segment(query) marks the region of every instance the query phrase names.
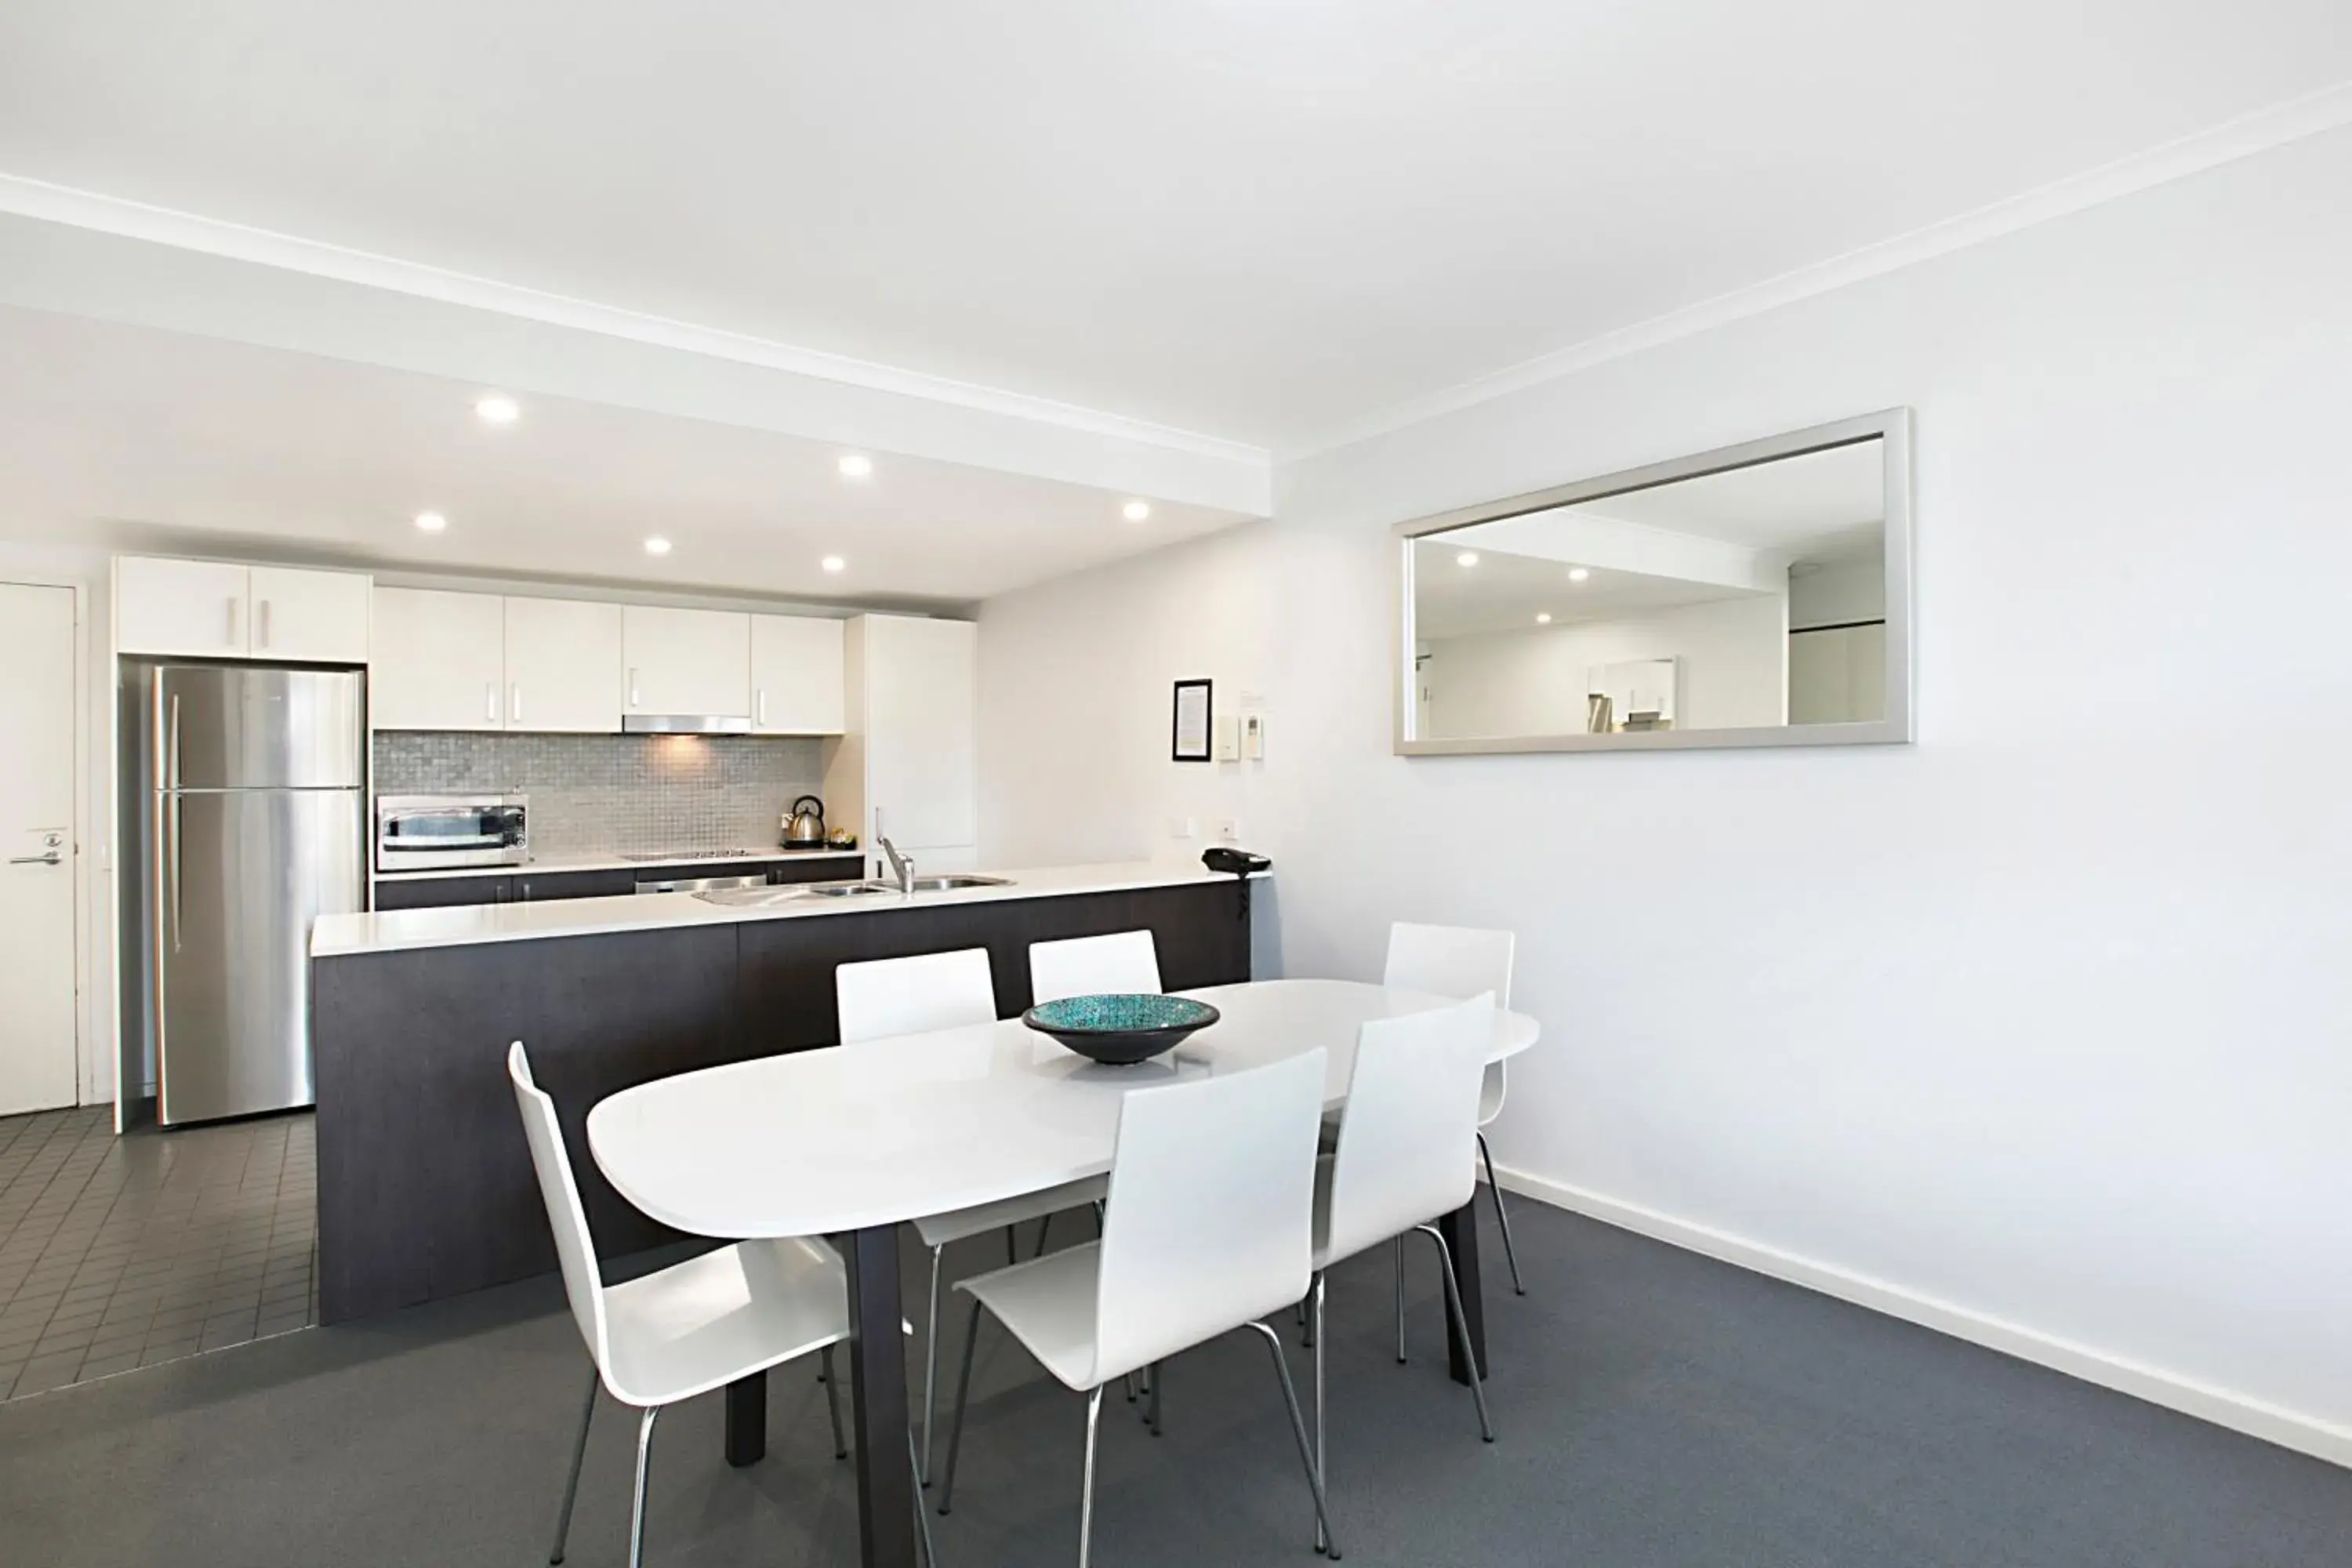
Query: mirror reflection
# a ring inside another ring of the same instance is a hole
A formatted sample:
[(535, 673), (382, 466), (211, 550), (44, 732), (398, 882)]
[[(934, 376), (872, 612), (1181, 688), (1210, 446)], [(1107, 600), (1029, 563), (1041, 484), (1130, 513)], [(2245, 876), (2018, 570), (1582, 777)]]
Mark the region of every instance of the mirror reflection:
[(1874, 722), (1887, 718), (1886, 442), (1876, 437), (1421, 535), (1411, 542), (1412, 740), (1438, 741), (1738, 730)]

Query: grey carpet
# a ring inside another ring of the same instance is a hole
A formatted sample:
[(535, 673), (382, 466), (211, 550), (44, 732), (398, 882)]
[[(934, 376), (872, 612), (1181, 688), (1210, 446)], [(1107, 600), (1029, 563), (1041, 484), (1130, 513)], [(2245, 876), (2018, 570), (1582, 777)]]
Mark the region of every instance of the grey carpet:
[[(2301, 1565), (2342, 1563), (2352, 1534), (2351, 1473), (1894, 1321), (1556, 1211), (1517, 1204), (1530, 1296), (1490, 1295), (1497, 1445), (1481, 1445), (1465, 1391), (1444, 1379), (1435, 1278), (1424, 1257), (1412, 1274), (1413, 1363), (1393, 1364), (1385, 1253), (1335, 1276), (1332, 1297), (1333, 1500), (1348, 1562), (1365, 1564), (1828, 1565)], [(542, 1560), (586, 1363), (548, 1281), (345, 1328), (308, 1331), (0, 1405), (0, 1558), (26, 1564), (530, 1564)], [(1311, 1512), (1263, 1347), (1235, 1336), (1178, 1361), (1168, 1376), (1166, 1436), (1154, 1439), (1117, 1396), (1106, 1404), (1096, 1561), (1103, 1568), (1310, 1563)], [(807, 1367), (774, 1378), (768, 1461), (740, 1473), (720, 1462), (719, 1399), (698, 1399), (661, 1419), (647, 1556), (653, 1563), (847, 1564), (857, 1555), (850, 1467), (831, 1460), (820, 1389)], [(1072, 1562), (1083, 1406), (994, 1332), (984, 1340), (955, 1512), (937, 1524), (945, 1568)], [(584, 1566), (622, 1562), (632, 1421), (607, 1403), (591, 1448), (570, 1560)], [(975, 1241), (961, 1260), (980, 1268), (998, 1255)]]

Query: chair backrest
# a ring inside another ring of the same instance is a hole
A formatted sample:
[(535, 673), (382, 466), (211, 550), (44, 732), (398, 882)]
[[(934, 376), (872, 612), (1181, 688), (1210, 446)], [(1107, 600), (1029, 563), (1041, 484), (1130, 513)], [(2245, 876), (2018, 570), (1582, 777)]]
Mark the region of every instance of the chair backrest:
[(997, 1017), (992, 971), (987, 950), (979, 948), (842, 964), (836, 967), (836, 996), (841, 1043), (847, 1045), (881, 1037), (995, 1022)]
[(522, 1041), (511, 1042), (507, 1065), (523, 1121), (531, 1157), (558, 1251), (562, 1279), (572, 1312), (599, 1373), (607, 1373), (610, 1365), (608, 1328), (599, 1266), (553, 1100), (535, 1084)]
[(1028, 950), (1034, 1002), (1042, 1003), (1076, 995), (1159, 993), (1162, 988), (1152, 932), (1147, 929), (1058, 941), (1034, 942)]
[(1475, 1189), (1475, 1135), (1481, 1083), (1493, 1029), (1494, 999), (1483, 994), (1469, 1001), (1425, 1012), (1368, 1021), (1360, 1027), (1355, 1061), (1333, 1158), (1326, 1243), (1329, 1259), (1342, 1258), (1466, 1205)]
[(1496, 1007), (1508, 1009), (1515, 938), (1511, 931), (1396, 922), (1391, 925), (1382, 983), (1389, 987), (1422, 991), (1461, 1000), (1491, 993)]
[[(1491, 992), (1497, 1008), (1509, 1008), (1515, 935), (1508, 931), (1398, 922), (1392, 923), (1382, 984), (1463, 999)], [(1497, 1061), (1486, 1069), (1478, 1121), (1481, 1126), (1494, 1120), (1503, 1108), (1507, 1089), (1507, 1063)]]
[(1122, 1099), (1100, 1245), (1095, 1382), (1098, 1384), (1288, 1306), (1305, 1296), (1311, 1275), (1314, 1175), (1328, 1053), (1319, 1048), (1262, 1067), (1127, 1093)]

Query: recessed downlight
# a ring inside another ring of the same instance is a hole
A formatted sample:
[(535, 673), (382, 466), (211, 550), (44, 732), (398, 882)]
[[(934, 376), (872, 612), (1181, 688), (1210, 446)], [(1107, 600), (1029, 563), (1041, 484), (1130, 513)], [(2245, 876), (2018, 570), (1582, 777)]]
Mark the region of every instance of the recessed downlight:
[(874, 466), (871, 458), (862, 453), (845, 453), (838, 458), (838, 469), (843, 476), (853, 479), (862, 479), (872, 475)]
[(830, 574), (836, 574), (845, 570), (846, 563), (845, 559), (837, 555), (829, 555), (823, 558), (820, 563), (823, 570)]
[(1571, 568), (1568, 574), (1569, 580), (1577, 583), (1581, 583), (1587, 581), (1591, 574), (1589, 569), (1580, 566)]
[(1464, 567), (1474, 567), (1478, 564), (1480, 558), (1475, 551), (1463, 551), (1455, 557), (1457, 565)]
[(1121, 509), (1123, 518), (1127, 521), (1136, 522), (1147, 521), (1152, 513), (1149, 502), (1139, 500), (1132, 500), (1126, 502)]
[(665, 556), (672, 551), (671, 542), (665, 537), (653, 536), (646, 539), (643, 542), (643, 548), (647, 554), (655, 556)]
[(1548, 625), (1551, 623), (1553, 616), (1548, 612), (1538, 612), (1535, 617), (1537, 623), (1540, 625)]
[(478, 400), (475, 408), (478, 417), (489, 424), (498, 425), (510, 424), (518, 419), (520, 413), (519, 405), (511, 398), (498, 395), (490, 395)]
[(446, 530), (447, 523), (446, 517), (436, 511), (425, 511), (416, 515), (414, 520), (415, 526), (421, 531), (430, 533), (437, 533)]

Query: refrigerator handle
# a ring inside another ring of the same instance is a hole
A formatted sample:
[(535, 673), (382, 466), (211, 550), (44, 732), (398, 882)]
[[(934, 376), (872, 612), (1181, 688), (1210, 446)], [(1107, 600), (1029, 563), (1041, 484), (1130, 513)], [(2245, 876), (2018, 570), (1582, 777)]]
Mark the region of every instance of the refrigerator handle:
[(182, 797), (175, 792), (167, 795), (165, 808), (165, 871), (168, 881), (167, 900), (172, 952), (182, 952), (181, 939), (183, 895), (182, 854)]
[(170, 699), (168, 729), (166, 746), (164, 789), (174, 792), (179, 789), (182, 776), (181, 753), (181, 699), (175, 691)]

